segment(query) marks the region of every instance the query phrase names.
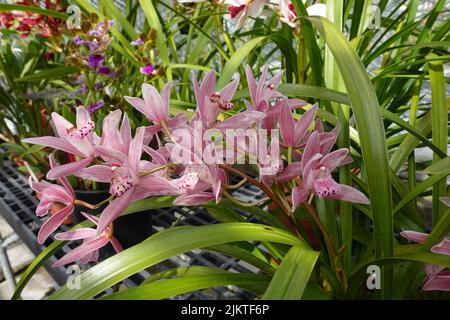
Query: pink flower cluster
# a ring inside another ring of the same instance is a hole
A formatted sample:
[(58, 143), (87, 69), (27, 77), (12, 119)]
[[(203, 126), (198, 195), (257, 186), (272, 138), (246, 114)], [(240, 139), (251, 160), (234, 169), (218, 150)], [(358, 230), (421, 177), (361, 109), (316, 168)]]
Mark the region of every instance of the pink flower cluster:
[[(188, 120), (183, 112), (170, 117), (169, 108), (172, 83), (168, 83), (160, 92), (149, 84), (142, 84), (142, 99), (137, 97), (125, 97), (126, 101), (139, 111), (151, 122), (150, 126), (137, 128), (133, 137), (128, 115), (117, 109), (103, 119), (101, 136), (96, 133), (96, 125), (85, 107), (79, 106), (76, 111), (76, 124), (71, 123), (56, 113), (52, 114), (56, 136), (29, 138), (23, 142), (47, 146), (69, 154), (74, 161), (57, 165), (51, 156), (51, 168), (47, 174), (47, 179), (58, 180), (60, 184), (52, 184), (45, 182), (31, 182), (33, 189), (42, 194), (41, 201), (36, 213), (43, 217), (54, 206), (63, 204), (60, 210), (45, 223), (39, 235), (39, 243), (45, 241), (73, 211), (77, 203), (73, 189), (65, 177), (72, 175), (80, 178), (109, 184), (110, 202), (98, 218), (85, 214), (86, 218), (96, 225), (95, 229), (84, 228), (56, 235), (56, 239), (71, 240), (83, 239), (83, 244), (57, 262), (57, 267), (78, 260), (82, 262), (96, 260), (100, 248), (110, 241), (118, 252), (122, 249), (113, 235), (112, 224), (132, 202), (149, 197), (161, 195), (171, 195), (176, 197), (173, 205), (199, 205), (211, 201), (219, 202), (229, 186), (231, 167), (220, 162), (207, 162), (197, 146), (185, 144), (176, 133), (181, 130), (186, 133), (183, 138), (197, 135), (197, 125), (201, 123), (201, 131), (214, 130), (225, 135), (223, 142), (209, 140), (201, 142), (201, 149), (218, 152), (221, 147), (233, 152), (242, 149), (251, 157), (259, 152), (247, 145), (248, 140), (237, 141), (229, 136), (229, 130), (258, 130), (281, 133), (281, 139), (273, 136), (261, 159), (255, 167), (259, 170), (259, 177), (255, 178), (264, 189), (269, 189), (278, 183), (283, 190), (287, 180), (296, 186), (286, 193), (292, 192), (292, 207), (287, 209), (292, 211), (313, 196), (369, 204), (368, 198), (361, 192), (350, 186), (340, 184), (335, 181), (332, 174), (335, 168), (352, 162), (347, 149), (332, 150), (338, 137), (339, 127), (327, 132), (320, 120), (316, 119), (317, 106), (312, 106), (297, 120), (292, 111), (308, 104), (299, 99), (289, 99), (277, 90), (281, 81), (281, 73), (266, 81), (268, 70), (267, 64), (257, 82), (248, 65), (246, 71), (250, 101), (244, 100), (245, 109), (223, 120), (223, 113), (236, 108), (237, 101), (233, 99), (239, 84), (238, 78), (221, 88), (217, 87), (215, 70), (208, 72), (200, 84), (193, 74), (193, 86), (197, 107), (192, 118)], [(175, 150), (181, 151), (189, 156), (189, 161), (179, 163)], [(270, 152), (276, 149), (282, 149), (279, 153)]]

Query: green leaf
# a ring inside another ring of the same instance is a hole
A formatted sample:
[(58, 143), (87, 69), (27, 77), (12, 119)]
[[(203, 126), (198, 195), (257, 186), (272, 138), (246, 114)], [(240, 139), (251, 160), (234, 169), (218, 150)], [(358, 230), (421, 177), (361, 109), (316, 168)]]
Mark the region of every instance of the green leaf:
[(234, 52), (231, 56), (229, 60), (226, 62), (224, 67), (217, 82), (217, 87), (221, 88), (225, 85), (231, 80), (233, 75), (236, 71), (242, 64), (244, 60), (250, 53), (253, 50), (264, 40), (267, 38), (265, 37), (258, 37), (248, 41)]
[(320, 253), (302, 247), (294, 246), (289, 251), (276, 272), (265, 293), (264, 294), (263, 299), (272, 300), (296, 300), (301, 299), (303, 292), (306, 287), (315, 264)]
[[(308, 19), (317, 28), (332, 52), (344, 81), (355, 117), (358, 129), (364, 163), (366, 170), (368, 188), (370, 196), (374, 228), (375, 248), (376, 257), (381, 258), (393, 255), (393, 229), (392, 200), (389, 161), (386, 142), (386, 135), (377, 96), (373, 88), (369, 77), (361, 61), (349, 42), (343, 35), (330, 21), (321, 17), (309, 17)], [(387, 298), (392, 295), (392, 281), (393, 273), (391, 267), (386, 267), (383, 272), (382, 279), (382, 294)]]
[(134, 202), (130, 204), (127, 208), (122, 214), (123, 215), (154, 209), (163, 208), (172, 206), (173, 201), (175, 197), (169, 196), (162, 196), (158, 197), (152, 197), (137, 201)]
[(75, 73), (80, 71), (81, 70), (77, 67), (73, 66), (58, 66), (60, 67), (55, 67), (43, 70), (30, 75), (27, 75), (19, 78), (14, 81), (19, 82), (28, 82), (42, 80), (46, 80), (63, 77), (70, 74)]
[[(262, 255), (260, 250), (256, 247), (252, 245), (247, 242), (240, 242), (242, 243), (227, 244), (223, 244), (210, 247), (206, 247), (205, 250), (210, 250), (222, 253), (233, 257), (247, 262), (260, 269), (264, 272), (268, 274), (273, 274), (276, 270), (273, 266), (269, 264), (270, 261)], [(248, 250), (248, 247), (253, 248)]]
[(415, 198), (424, 192), (435, 184), (443, 179), (448, 175), (444, 174), (437, 174), (431, 176), (425, 180), (417, 184), (414, 189), (410, 190), (395, 207), (393, 211), (394, 215), (406, 205)]
[(128, 21), (121, 13), (114, 3), (113, 1), (107, 0), (101, 0), (101, 5), (105, 7), (106, 11), (106, 12), (111, 13), (112, 17), (116, 20), (123, 29), (133, 40), (137, 39), (139, 35), (134, 28)]
[[(448, 132), (448, 107), (446, 99), (446, 86), (443, 68), (443, 64), (439, 62), (430, 62), (428, 65), (429, 69), (432, 104), (431, 109), (432, 121), (432, 140), (434, 145), (435, 145), (444, 152), (444, 156), (435, 154), (433, 156), (433, 164), (438, 163), (439, 159), (447, 156)], [(433, 210), (432, 215), (432, 221), (435, 225), (439, 220), (444, 211), (444, 205), (440, 202), (439, 198), (446, 195), (446, 191), (447, 185), (446, 181), (440, 181), (433, 185), (432, 196), (432, 206)], [(430, 54), (431, 59), (432, 58), (437, 56), (434, 54)]]
[(425, 169), (424, 172), (428, 174), (450, 174), (450, 157), (446, 157), (433, 164)]
[(157, 300), (164, 299), (189, 292), (215, 287), (229, 285), (236, 285), (256, 294), (261, 294), (264, 290), (268, 283), (270, 278), (264, 275), (235, 273), (221, 270), (221, 269), (216, 270), (209, 268), (207, 272), (197, 269), (194, 274), (187, 274), (183, 276), (165, 280), (150, 283), (131, 288), (125, 291), (108, 295), (101, 298), (101, 300)]
[(20, 5), (14, 4), (0, 4), (0, 12), (17, 10), (18, 11), (23, 11), (36, 13), (41, 14), (46, 16), (50, 16), (61, 19), (62, 20), (67, 20), (68, 16), (67, 14), (60, 12), (50, 10), (41, 8), (37, 6)]
[(248, 223), (223, 223), (219, 224), (196, 227), (190, 226), (177, 227), (161, 231), (143, 242), (119, 253), (86, 271), (80, 275), (80, 290), (71, 290), (64, 286), (48, 298), (51, 299), (89, 299), (118, 282), (142, 270), (176, 255), (195, 249), (231, 242), (255, 240), (256, 241), (267, 241), (283, 243), (294, 246), (308, 247), (303, 240), (285, 231), (267, 226)]
[[(159, 50), (159, 54), (163, 62), (166, 66), (170, 65), (171, 61), (170, 60), (166, 38), (155, 7), (153, 1), (143, 0), (139, 0), (142, 9), (147, 19), (149, 26), (155, 29), (157, 34), (156, 40), (156, 44)], [(169, 69), (168, 76), (169, 80), (171, 80), (171, 74)]]

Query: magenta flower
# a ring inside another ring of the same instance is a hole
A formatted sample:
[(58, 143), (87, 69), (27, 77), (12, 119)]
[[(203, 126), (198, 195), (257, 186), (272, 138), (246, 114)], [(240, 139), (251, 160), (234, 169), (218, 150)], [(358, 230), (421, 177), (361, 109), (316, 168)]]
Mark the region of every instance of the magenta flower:
[(231, 101), (235, 93), (239, 83), (239, 79), (235, 79), (220, 90), (216, 90), (216, 80), (215, 71), (211, 69), (205, 76), (201, 84), (199, 86), (194, 74), (192, 78), (197, 104), (197, 109), (192, 121), (201, 121), (204, 129), (215, 128), (220, 129), (241, 128), (245, 128), (261, 120), (266, 116), (262, 113), (257, 111), (251, 111), (241, 112), (218, 123), (216, 123), (217, 118), (221, 111), (231, 110), (234, 106)]
[[(40, 244), (44, 243), (51, 233), (53, 233), (73, 212), (74, 208), (75, 194), (73, 188), (65, 177), (58, 178), (58, 182), (62, 185), (52, 184), (44, 181), (40, 182), (36, 182), (30, 177), (29, 182), (30, 186), (36, 193), (40, 194), (40, 202), (36, 209), (37, 216), (41, 217), (46, 215), (53, 209), (58, 211), (52, 214), (52, 215), (42, 226), (38, 234), (38, 241)], [(56, 165), (55, 161), (50, 154), (49, 159), (51, 168), (54, 168)]]
[(77, 156), (83, 159), (54, 167), (47, 174), (47, 179), (51, 180), (72, 174), (76, 172), (90, 164), (94, 157), (94, 151), (93, 144), (95, 124), (91, 119), (88, 111), (82, 106), (77, 107), (76, 127), (71, 123), (56, 113), (52, 113), (53, 123), (56, 131), (57, 137), (49, 136), (23, 139), (23, 142), (42, 145), (63, 151)]
[(136, 40), (130, 42), (131, 45), (134, 46), (143, 45), (144, 43), (141, 38), (137, 38)]
[(102, 66), (97, 69), (96, 73), (100, 75), (106, 75), (106, 76), (111, 74), (111, 70), (110, 68), (105, 66)]
[(147, 75), (150, 74), (154, 74), (155, 70), (155, 69), (154, 65), (150, 64), (148, 64), (145, 66), (140, 68), (140, 73), (143, 74)]
[(352, 160), (348, 155), (348, 149), (344, 148), (325, 154), (320, 153), (321, 149), (319, 133), (315, 130), (309, 138), (301, 158), (301, 173), (303, 182), (303, 186), (295, 187), (292, 192), (292, 199), (294, 208), (305, 202), (311, 193), (315, 194), (321, 198), (328, 198), (364, 204), (370, 204), (369, 199), (360, 191), (350, 186), (339, 184), (334, 180), (331, 174), (334, 169), (338, 167), (352, 162)]
[(268, 71), (268, 65), (266, 64), (263, 68), (258, 84), (248, 64), (245, 68), (249, 91), (252, 102), (244, 100), (247, 110), (265, 112), (265, 117), (262, 123), (262, 128), (271, 129), (275, 128), (277, 120), (281, 111), (284, 99), (292, 110), (293, 109), (301, 107), (307, 104), (305, 101), (297, 99), (286, 99), (282, 94), (277, 91), (277, 89), (281, 81), (282, 72), (280, 72), (271, 79), (266, 82), (266, 79)]
[[(80, 228), (73, 231), (69, 231), (58, 234), (54, 237), (58, 240), (66, 241), (83, 239), (83, 243), (79, 246), (68, 253), (53, 264), (53, 267), (60, 267), (73, 262), (78, 261), (84, 264), (97, 261), (99, 256), (98, 250), (110, 242), (117, 253), (121, 252), (123, 249), (121, 245), (113, 235), (113, 229), (111, 224), (105, 228), (102, 232), (98, 233), (98, 229), (88, 228)], [(99, 221), (96, 217), (83, 212), (82, 213), (85, 217), (96, 225), (98, 225)]]
[(103, 146), (97, 146), (96, 149), (99, 155), (111, 161), (106, 164), (92, 166), (79, 171), (76, 175), (83, 178), (100, 182), (110, 183), (110, 192), (115, 198), (103, 211), (100, 217), (98, 225), (98, 232), (103, 232), (107, 226), (115, 220), (127, 207), (131, 202), (145, 198), (152, 195), (174, 195), (179, 193), (179, 189), (164, 177), (152, 175), (141, 176), (142, 168), (147, 169), (140, 159), (142, 153), (145, 127), (141, 127), (137, 129), (134, 139), (130, 142), (129, 147), (128, 154)]
[[(181, 195), (174, 201), (174, 205), (188, 205), (205, 203), (215, 199), (218, 204), (221, 199), (221, 188), (222, 184), (227, 182), (226, 173), (215, 164), (208, 164), (203, 161), (202, 156), (199, 152), (194, 152), (184, 146), (167, 143), (166, 147), (172, 158), (172, 163), (179, 163), (183, 165), (184, 169), (180, 178), (170, 181), (177, 186)], [(180, 153), (173, 151), (175, 146), (179, 147)], [(179, 154), (183, 154), (183, 158), (178, 158)], [(210, 143), (209, 147), (213, 147)]]
[(300, 147), (300, 143), (305, 137), (314, 120), (317, 110), (317, 105), (314, 105), (311, 109), (304, 113), (300, 120), (297, 121), (293, 118), (291, 110), (286, 101), (284, 100), (281, 111), (280, 116), (280, 132), (284, 142), (284, 147), (296, 148)]
[[(428, 264), (425, 267), (426, 277), (425, 282), (423, 286), (423, 290), (428, 291), (438, 290), (441, 291), (450, 291), (450, 271), (443, 266)], [(446, 237), (440, 242), (436, 244), (431, 248), (431, 252), (438, 254), (450, 255), (450, 237)], [(429, 235), (427, 234), (414, 231), (404, 231), (399, 233), (405, 238), (411, 241), (420, 243), (424, 243), (427, 239)], [(445, 202), (441, 198), (441, 201)]]
[(146, 128), (146, 135), (154, 134), (159, 131), (165, 126), (168, 128), (175, 128), (186, 122), (185, 114), (180, 113), (171, 119), (169, 116), (170, 89), (172, 88), (173, 83), (169, 82), (163, 89), (160, 94), (152, 85), (146, 84), (142, 84), (142, 89), (143, 99), (134, 97), (124, 96), (125, 100), (135, 108), (146, 116), (154, 125)]
[(101, 100), (92, 103), (88, 109), (88, 112), (91, 113), (92, 113), (97, 110), (101, 108), (105, 104), (103, 99), (99, 99)]
[(88, 66), (93, 69), (97, 68), (97, 67), (101, 66), (101, 65), (104, 60), (104, 56), (100, 54), (90, 54), (88, 58)]

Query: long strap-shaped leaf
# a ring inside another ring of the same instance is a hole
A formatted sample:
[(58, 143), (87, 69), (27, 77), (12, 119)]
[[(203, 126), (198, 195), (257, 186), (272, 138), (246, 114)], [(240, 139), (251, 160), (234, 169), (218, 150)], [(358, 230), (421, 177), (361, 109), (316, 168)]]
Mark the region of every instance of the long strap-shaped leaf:
[[(378, 100), (368, 75), (361, 61), (349, 42), (339, 30), (327, 19), (320, 17), (309, 17), (309, 19), (318, 30), (325, 40), (337, 63), (346, 87), (353, 111), (355, 116), (361, 144), (362, 153), (367, 175), (367, 181), (370, 196), (374, 226), (375, 250), (377, 258), (392, 256), (393, 252), (393, 226), (390, 172), (385, 133)], [(391, 295), (393, 274), (391, 265), (383, 269), (382, 282), (382, 293), (387, 298)]]
[(276, 228), (263, 225), (248, 223), (222, 223), (220, 224), (197, 227), (176, 227), (159, 232), (145, 241), (112, 257), (81, 274), (80, 290), (70, 290), (65, 286), (50, 296), (49, 299), (89, 299), (118, 282), (142, 270), (176, 255), (195, 249), (231, 242), (255, 240), (282, 243), (294, 246), (307, 247), (303, 240), (285, 231)]
[(319, 254), (319, 252), (297, 246), (291, 248), (276, 272), (265, 293), (262, 299), (268, 299), (272, 300), (276, 299), (283, 300), (297, 300), (301, 298), (309, 279)]
[[(258, 295), (263, 293), (269, 282), (270, 278), (264, 275), (235, 273), (223, 270), (200, 266), (194, 266), (192, 267), (182, 267), (165, 271), (165, 275), (170, 275), (171, 271), (178, 274), (173, 278), (157, 281), (147, 281), (141, 285), (121, 292), (102, 297), (102, 300), (152, 300), (163, 299), (198, 290), (214, 287), (228, 285), (237, 285), (248, 291)], [(163, 274), (156, 276), (165, 276)]]

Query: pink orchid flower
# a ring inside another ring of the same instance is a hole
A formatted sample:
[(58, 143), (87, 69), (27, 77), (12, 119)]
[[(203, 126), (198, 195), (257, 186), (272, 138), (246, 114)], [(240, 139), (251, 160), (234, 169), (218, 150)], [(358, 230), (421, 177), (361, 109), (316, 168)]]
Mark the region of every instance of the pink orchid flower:
[[(425, 282), (423, 286), (423, 290), (428, 291), (438, 290), (441, 291), (450, 291), (450, 271), (444, 267), (437, 265), (427, 264), (425, 267), (426, 277)], [(438, 254), (450, 255), (450, 237), (443, 238), (443, 240), (436, 244), (431, 248), (431, 252)], [(427, 239), (429, 235), (424, 233), (413, 231), (402, 231), (400, 234), (405, 238), (411, 241), (420, 243), (424, 243)]]
[[(84, 264), (97, 261), (99, 256), (99, 249), (103, 247), (110, 242), (117, 253), (121, 252), (123, 249), (121, 245), (113, 235), (113, 229), (111, 224), (98, 234), (98, 229), (88, 228), (81, 228), (71, 231), (60, 233), (55, 236), (56, 239), (64, 241), (79, 240), (83, 239), (83, 243), (79, 246), (68, 253), (53, 264), (53, 267), (60, 267), (76, 261), (79, 261)], [(98, 218), (89, 214), (82, 212), (83, 216), (84, 216), (93, 223), (98, 226), (99, 222)]]
[[(202, 155), (183, 145), (177, 145), (169, 143), (165, 145), (171, 155), (173, 163), (179, 163), (184, 167), (180, 178), (171, 181), (179, 188), (180, 195), (174, 202), (175, 205), (193, 205), (208, 202), (215, 199), (218, 204), (221, 199), (221, 187), (223, 183), (227, 183), (227, 176), (223, 169), (214, 164), (208, 164), (203, 161)], [(178, 147), (177, 152), (174, 151), (175, 147)]]
[(292, 192), (293, 205), (294, 209), (307, 200), (308, 196), (312, 193), (317, 195), (321, 198), (328, 198), (364, 204), (370, 204), (369, 199), (360, 191), (350, 186), (339, 184), (334, 180), (331, 174), (334, 169), (338, 167), (352, 162), (352, 160), (348, 155), (348, 149), (344, 148), (325, 154), (320, 153), (321, 147), (319, 133), (315, 130), (309, 138), (301, 159), (301, 173), (303, 182), (303, 186), (295, 187)]
[[(38, 241), (41, 245), (57, 228), (61, 226), (66, 219), (72, 215), (74, 208), (75, 194), (73, 188), (65, 177), (58, 178), (58, 182), (62, 185), (52, 184), (44, 181), (40, 182), (35, 182), (30, 176), (29, 183), (33, 190), (41, 195), (40, 202), (36, 209), (37, 216), (41, 217), (47, 215), (53, 208), (56, 209), (61, 208), (48, 219), (42, 226), (38, 234)], [(56, 166), (55, 160), (53, 159), (52, 155), (49, 156), (50, 164), (52, 168)]]
[(282, 108), (283, 100), (286, 100), (286, 102), (291, 109), (299, 108), (307, 104), (305, 101), (297, 99), (287, 99), (280, 93), (277, 90), (281, 82), (282, 71), (280, 72), (271, 79), (266, 82), (266, 79), (268, 71), (268, 63), (263, 68), (258, 84), (249, 65), (246, 65), (245, 71), (246, 73), (249, 91), (252, 103), (244, 100), (247, 110), (265, 112), (265, 117), (262, 123), (262, 128), (271, 129), (275, 128), (276, 123)]
[(127, 154), (105, 147), (100, 146), (96, 147), (97, 154), (106, 159), (113, 159), (115, 162), (92, 166), (79, 171), (76, 175), (83, 178), (100, 182), (110, 183), (110, 193), (116, 197), (102, 212), (97, 229), (101, 232), (123, 212), (131, 202), (145, 198), (152, 195), (174, 195), (179, 193), (178, 188), (164, 177), (152, 175), (141, 175), (142, 171), (149, 167), (140, 161), (142, 153), (145, 128), (141, 127), (137, 129), (134, 139), (130, 142)]
[(235, 79), (220, 90), (216, 90), (216, 78), (215, 71), (211, 69), (205, 76), (201, 84), (199, 86), (194, 73), (192, 78), (197, 104), (197, 109), (191, 122), (197, 121), (201, 121), (204, 130), (211, 128), (223, 129), (238, 128), (244, 128), (249, 126), (265, 117), (264, 113), (253, 111), (241, 112), (219, 123), (216, 123), (217, 118), (221, 111), (231, 110), (234, 106), (231, 101), (235, 93), (239, 83), (239, 79)]
[(57, 137), (50, 136), (22, 139), (23, 142), (42, 145), (63, 151), (79, 157), (83, 159), (54, 167), (49, 170), (47, 174), (47, 179), (53, 180), (60, 177), (70, 175), (84, 168), (90, 164), (94, 157), (94, 153), (93, 142), (95, 138), (94, 133), (95, 124), (91, 119), (88, 111), (82, 106), (77, 107), (76, 123), (76, 127), (71, 123), (58, 114), (53, 112), (52, 117)]
[[(128, 150), (132, 139), (131, 133), (131, 129), (129, 119), (127, 113), (123, 113), (123, 120), (119, 128), (120, 121), (122, 114), (121, 110), (115, 110), (106, 116), (103, 121), (102, 126), (102, 135), (99, 141), (98, 146), (111, 149), (124, 154), (128, 154)], [(106, 158), (105, 161), (109, 161)]]
[(284, 101), (280, 116), (280, 132), (284, 142), (284, 147), (298, 148), (302, 145), (300, 143), (302, 139), (304, 139), (315, 118), (317, 111), (317, 105), (314, 105), (311, 109), (304, 113), (302, 117), (298, 121), (294, 120), (290, 107)]
[(228, 5), (227, 9), (232, 21), (236, 22), (235, 30), (239, 30), (244, 24), (244, 23), (248, 17), (255, 17), (261, 10), (264, 6), (267, 0), (225, 0), (224, 3)]
[(124, 96), (125, 100), (149, 119), (154, 125), (146, 128), (146, 136), (151, 135), (165, 128), (175, 128), (183, 124), (187, 121), (183, 113), (179, 113), (175, 117), (171, 118), (169, 116), (170, 91), (174, 83), (170, 82), (162, 89), (161, 94), (160, 94), (155, 87), (149, 84), (142, 84), (142, 89), (143, 99), (134, 97)]

